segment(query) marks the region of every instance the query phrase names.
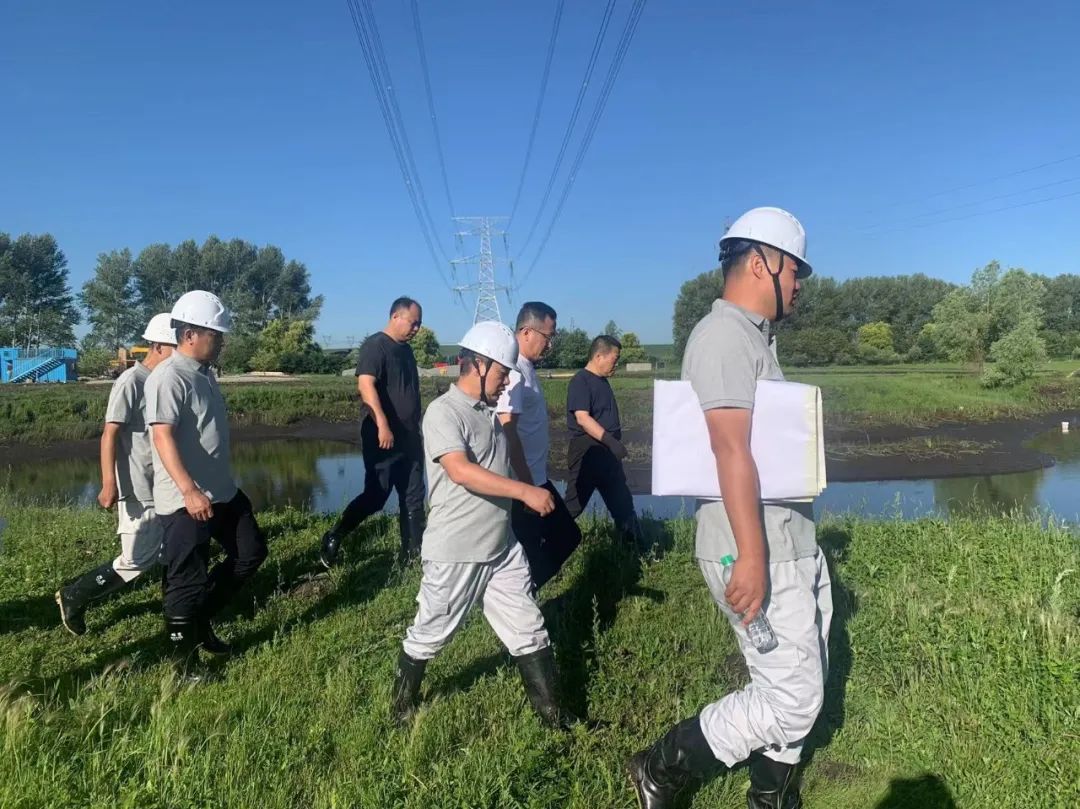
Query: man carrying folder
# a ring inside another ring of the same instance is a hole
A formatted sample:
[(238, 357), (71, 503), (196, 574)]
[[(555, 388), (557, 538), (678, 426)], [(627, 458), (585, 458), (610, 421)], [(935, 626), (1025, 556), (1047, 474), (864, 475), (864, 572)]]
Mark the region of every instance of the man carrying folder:
[[(704, 707), (699, 714), (675, 725), (660, 741), (630, 758), (629, 770), (643, 809), (667, 809), (692, 776), (702, 774), (720, 762), (727, 768), (749, 758), (749, 809), (798, 809), (801, 805), (796, 772), (802, 746), (822, 707), (832, 606), (829, 573), (816, 539), (811, 503), (763, 503), (757, 467), (751, 453), (750, 430), (757, 381), (783, 379), (770, 336), (770, 326), (793, 310), (801, 282), (812, 270), (805, 260), (806, 233), (794, 216), (778, 208), (755, 208), (734, 222), (719, 244), (725, 292), (690, 334), (683, 360), (683, 379), (690, 381), (704, 411), (711, 449), (716, 461), (722, 501), (701, 503), (697, 512), (696, 559), (715, 601), (734, 629), (752, 680), (745, 688)], [(779, 644), (763, 653), (752, 645), (745, 626), (764, 609)], [(723, 557), (735, 556), (734, 568), (725, 584)]]

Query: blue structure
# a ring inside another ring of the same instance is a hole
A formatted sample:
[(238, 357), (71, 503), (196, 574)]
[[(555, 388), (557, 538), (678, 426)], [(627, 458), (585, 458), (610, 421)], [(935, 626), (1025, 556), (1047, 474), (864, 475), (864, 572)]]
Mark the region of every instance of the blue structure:
[(37, 382), (65, 382), (77, 380), (76, 363), (78, 350), (69, 348), (57, 348), (25, 349), (6, 347), (0, 349), (0, 383)]

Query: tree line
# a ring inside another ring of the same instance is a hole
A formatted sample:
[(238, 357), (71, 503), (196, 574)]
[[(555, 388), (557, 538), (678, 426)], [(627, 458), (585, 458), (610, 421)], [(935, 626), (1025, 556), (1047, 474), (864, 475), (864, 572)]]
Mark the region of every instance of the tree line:
[[(861, 277), (842, 281), (814, 275), (802, 283), (795, 313), (777, 327), (777, 351), (782, 362), (791, 365), (869, 364), (937, 361), (967, 362), (981, 366), (991, 361), (994, 366), (984, 369), (984, 383), (991, 385), (1021, 380), (1043, 358), (1080, 356), (1080, 275), (1064, 274), (1049, 279), (1015, 267), (1005, 270), (995, 261), (975, 271), (969, 284), (959, 285), (919, 274), (890, 277)], [(684, 283), (674, 306), (673, 333), (676, 356), (681, 356), (692, 328), (724, 291), (720, 271), (710, 271)]]
[(25, 234), (15, 238), (0, 232), (0, 344), (27, 347), (74, 345), (74, 328), (84, 315), (90, 329), (80, 344), (83, 371), (102, 362), (118, 348), (137, 342), (151, 315), (168, 310), (179, 296), (190, 289), (205, 289), (219, 295), (234, 315), (234, 328), (220, 362), (226, 370), (241, 371), (252, 369), (324, 371), (340, 362), (325, 357), (312, 335), (324, 298), (312, 294), (309, 271), (303, 263), (287, 259), (280, 248), (269, 244), (261, 247), (241, 239), (222, 240), (213, 235), (200, 244), (190, 239), (173, 246), (162, 243), (150, 244), (136, 255), (128, 248), (100, 253), (92, 276), (76, 295), (70, 288), (68, 261), (53, 236)]

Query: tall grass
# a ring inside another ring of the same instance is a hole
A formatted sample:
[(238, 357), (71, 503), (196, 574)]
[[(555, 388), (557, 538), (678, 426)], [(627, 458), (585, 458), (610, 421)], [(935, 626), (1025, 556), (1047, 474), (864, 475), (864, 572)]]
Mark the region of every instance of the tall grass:
[[(489, 627), (477, 616), (428, 669), (422, 710), (412, 726), (399, 731), (386, 718), (395, 653), (414, 611), (420, 570), (395, 566), (396, 529), (391, 520), (373, 519), (347, 545), (344, 567), (314, 577), (316, 545), (328, 519), (288, 509), (259, 515), (271, 541), (271, 557), (222, 629), (243, 653), (226, 664), (211, 664), (212, 680), (196, 687), (179, 686), (162, 660), (158, 588), (150, 583), (90, 612), (91, 635), (76, 640), (59, 629), (51, 596), (58, 582), (113, 554), (112, 516), (98, 511), (0, 506), (11, 523), (0, 563), (0, 762), (0, 806), (7, 807), (455, 807), (634, 807), (621, 767), (626, 756), (745, 679), (741, 662), (692, 560), (693, 526), (688, 520), (648, 524), (664, 552), (642, 565), (613, 545), (607, 523), (585, 523), (586, 540), (561, 576), (544, 591), (544, 610), (557, 648), (564, 699), (600, 725), (563, 735), (543, 729), (525, 706), (521, 685)], [(836, 519), (819, 527), (834, 579), (836, 605), (826, 706), (812, 739), (803, 783), (808, 806), (836, 808), (1072, 809), (1080, 799), (1080, 659), (1077, 641), (1080, 577), (1077, 536), (1062, 528), (1003, 517), (907, 523)], [(739, 769), (708, 781), (691, 803), (695, 807), (742, 808), (747, 773)]]

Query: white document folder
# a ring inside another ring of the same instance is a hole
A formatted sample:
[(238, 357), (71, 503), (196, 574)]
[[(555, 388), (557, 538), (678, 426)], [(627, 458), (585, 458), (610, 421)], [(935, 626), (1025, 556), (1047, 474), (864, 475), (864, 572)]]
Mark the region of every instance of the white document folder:
[[(783, 381), (760, 380), (757, 384), (751, 429), (751, 451), (758, 469), (762, 500), (775, 501), (809, 500), (819, 495), (826, 486), (821, 390), (815, 386)], [(706, 499), (721, 499), (719, 484), (704, 415), (697, 395), (688, 381), (656, 381), (654, 389), (652, 476), (652, 494), (690, 496)]]

